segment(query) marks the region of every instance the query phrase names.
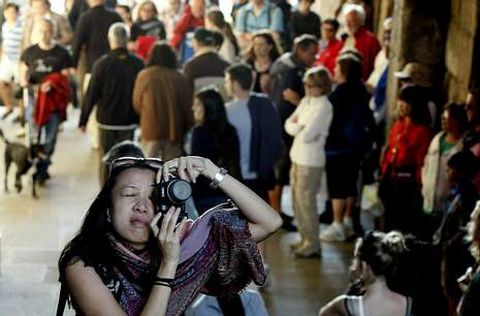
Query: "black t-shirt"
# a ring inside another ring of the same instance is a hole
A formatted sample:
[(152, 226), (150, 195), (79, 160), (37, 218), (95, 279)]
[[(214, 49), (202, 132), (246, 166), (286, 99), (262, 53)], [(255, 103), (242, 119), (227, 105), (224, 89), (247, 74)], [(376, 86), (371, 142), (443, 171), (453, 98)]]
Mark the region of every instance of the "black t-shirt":
[(303, 15), (300, 11), (293, 11), (291, 17), (291, 31), (292, 39), (299, 36), (303, 34), (310, 34), (318, 38), (322, 37), (321, 36), (320, 32), (321, 24), (321, 20), (319, 16), (313, 12), (309, 12), (307, 15)]
[(156, 19), (145, 21), (140, 21), (133, 24), (131, 29), (131, 33), (130, 37), (132, 41), (136, 41), (139, 36), (152, 36), (156, 37), (160, 40), (164, 40), (166, 38), (166, 34), (164, 24), (160, 20)]
[(41, 82), (46, 75), (56, 72), (59, 72), (64, 69), (72, 67), (73, 63), (72, 59), (68, 51), (64, 48), (56, 44), (51, 50), (44, 50), (40, 48), (38, 44), (28, 47), (21, 56), (21, 61), (27, 65), (29, 72), (29, 82), (32, 84), (37, 84)]

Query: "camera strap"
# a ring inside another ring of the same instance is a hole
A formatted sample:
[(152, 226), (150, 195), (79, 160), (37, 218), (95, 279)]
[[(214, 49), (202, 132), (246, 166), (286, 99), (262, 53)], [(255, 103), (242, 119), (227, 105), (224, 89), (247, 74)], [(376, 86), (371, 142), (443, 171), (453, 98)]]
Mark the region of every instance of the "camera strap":
[(63, 283), (62, 282), (60, 290), (58, 306), (57, 307), (56, 316), (62, 316), (64, 312), (66, 303), (68, 298), (68, 292), (65, 284)]

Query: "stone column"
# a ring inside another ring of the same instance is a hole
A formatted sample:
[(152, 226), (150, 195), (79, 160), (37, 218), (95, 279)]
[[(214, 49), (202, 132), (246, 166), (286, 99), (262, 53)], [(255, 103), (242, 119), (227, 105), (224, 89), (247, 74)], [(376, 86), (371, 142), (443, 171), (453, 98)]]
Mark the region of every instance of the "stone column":
[(475, 49), (475, 40), (478, 30), (478, 22), (480, 6), (480, 0), (451, 0), (451, 17), (447, 36), (445, 63), (447, 70), (445, 85), (448, 95), (448, 100), (456, 102), (464, 102), (467, 90), (472, 78), (474, 59), (480, 59), (479, 52), (474, 53)]
[[(442, 73), (444, 54), (444, 40), (445, 36), (444, 32), (445, 16), (448, 12), (447, 0), (438, 0), (434, 2), (427, 0), (395, 0), (393, 11), (393, 24), (391, 42), (391, 51), (388, 80), (387, 95), (388, 114), (391, 120), (395, 108), (398, 82), (394, 76), (394, 72), (402, 69), (405, 64), (409, 62), (418, 62), (430, 66), (435, 73), (433, 85), (436, 91), (441, 91), (442, 79)], [(391, 124), (387, 124), (387, 129)]]

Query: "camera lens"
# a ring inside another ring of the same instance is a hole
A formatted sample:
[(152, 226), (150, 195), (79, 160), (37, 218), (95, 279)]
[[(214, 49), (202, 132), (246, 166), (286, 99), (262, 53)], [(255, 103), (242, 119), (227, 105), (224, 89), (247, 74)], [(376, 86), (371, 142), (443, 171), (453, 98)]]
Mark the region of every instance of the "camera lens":
[(167, 189), (167, 193), (171, 201), (175, 204), (183, 203), (184, 202), (189, 199), (192, 193), (192, 190), (190, 185), (187, 181), (180, 179), (176, 179), (172, 181), (168, 185)]

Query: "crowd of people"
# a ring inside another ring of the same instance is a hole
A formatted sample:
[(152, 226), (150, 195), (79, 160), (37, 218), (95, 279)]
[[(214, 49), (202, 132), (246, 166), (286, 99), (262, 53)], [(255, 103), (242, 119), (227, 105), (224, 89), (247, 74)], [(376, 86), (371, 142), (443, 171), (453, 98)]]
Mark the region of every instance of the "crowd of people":
[[(222, 297), (213, 301), (202, 298), (203, 304), (216, 304), (225, 312), (246, 303), (236, 293), (252, 280), (263, 284), (268, 266), (262, 263), (262, 248), (255, 245), (280, 227), (300, 233), (300, 240), (290, 246), (295, 258), (321, 258), (323, 242), (345, 242), (361, 236), (355, 247), (350, 291), (322, 307), (319, 315), (429, 315), (473, 315), (477, 312), (480, 272), (475, 273), (479, 258), (480, 207), (474, 205), (480, 197), (480, 103), (478, 86), (466, 91), (466, 104), (448, 103), (441, 107), (432, 87), (432, 70), (427, 66), (410, 60), (402, 69), (389, 69), (391, 18), (386, 19), (381, 28), (381, 41), (371, 28), (371, 1), (341, 0), (333, 16), (320, 16), (311, 9), (316, 0), (299, 0), (296, 8), (281, 0), (235, 0), (230, 17), (218, 7), (218, 1), (196, 0), (173, 0), (161, 7), (154, 1), (67, 0), (65, 16), (52, 11), (48, 0), (32, 0), (24, 7), (8, 1), (3, 7), (4, 22), (1, 29), (0, 96), (4, 108), (2, 120), (14, 115), (19, 125), (17, 137), (25, 137), (30, 145), (42, 144), (44, 154), (36, 163), (38, 180), (43, 184), (51, 178), (49, 171), (60, 126), (66, 120), (69, 103), (80, 110), (79, 129), (91, 136), (91, 147), (99, 151), (99, 182), (103, 188), (87, 213), (80, 232), (64, 249), (59, 263), (63, 298), (69, 298), (77, 311), (83, 314), (102, 314), (107, 308), (112, 314), (145, 315), (154, 314), (181, 315), (201, 292)], [(198, 220), (178, 221), (180, 211), (172, 208), (166, 214), (158, 213), (151, 197), (158, 173), (167, 181), (170, 173), (191, 183)], [(378, 190), (378, 198), (384, 210), (374, 232), (365, 232), (360, 219), (363, 186), (373, 184)], [(144, 158), (120, 158), (107, 165), (102, 158), (125, 140), (138, 141)], [(332, 219), (320, 232), (317, 195), (320, 191), (329, 192), (326, 208)], [(388, 72), (394, 72), (399, 92), (393, 114), (387, 103)], [(282, 213), (282, 192), (290, 186), (294, 217)]]

